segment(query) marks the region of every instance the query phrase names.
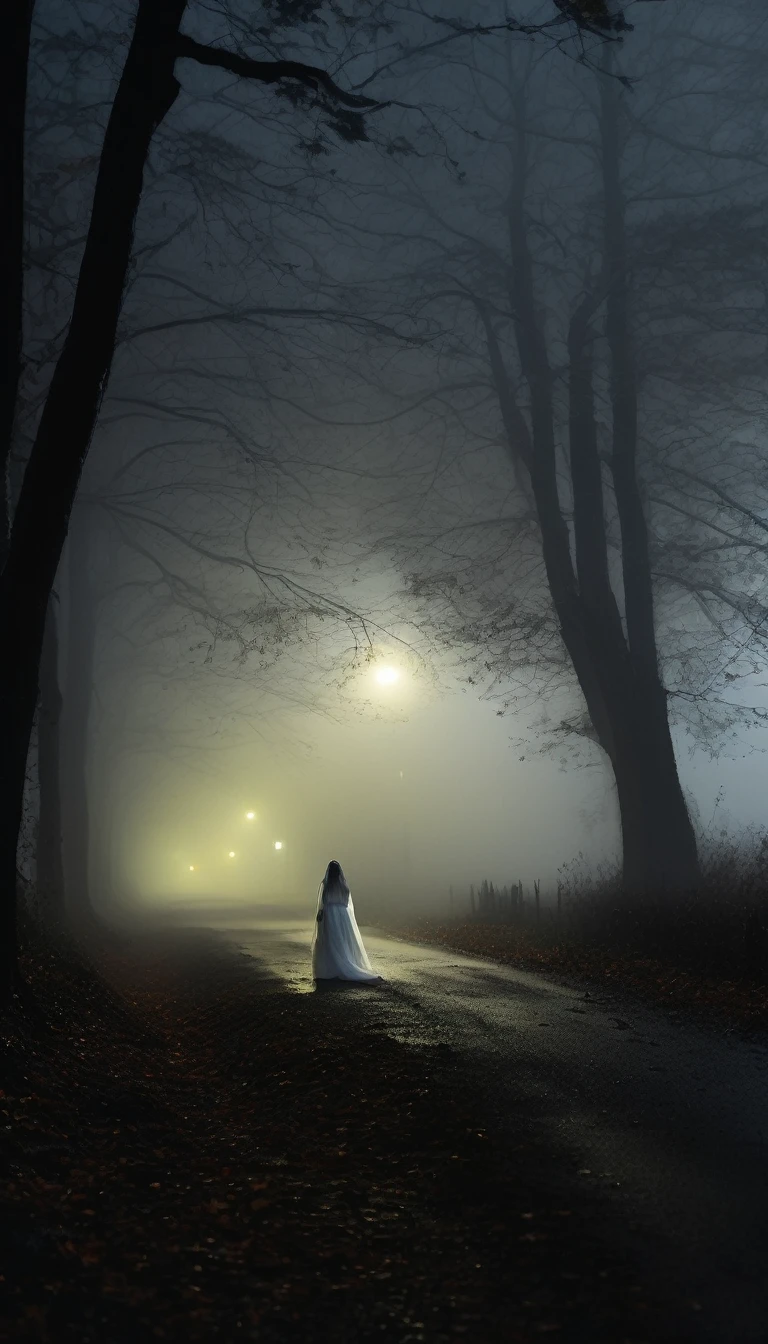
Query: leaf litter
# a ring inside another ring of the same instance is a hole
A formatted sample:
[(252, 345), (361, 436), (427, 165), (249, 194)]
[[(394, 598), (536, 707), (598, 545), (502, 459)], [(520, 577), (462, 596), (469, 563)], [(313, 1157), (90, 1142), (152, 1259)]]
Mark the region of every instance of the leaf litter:
[(17, 1004), (3, 1025), (0, 1124), (4, 1178), (0, 1195), (0, 1288), (14, 1341), (134, 1344), (137, 1339), (324, 1341), (480, 1340), (520, 1344), (549, 1332), (571, 1340), (650, 1340), (652, 1303), (625, 1264), (602, 1245), (588, 1196), (581, 1208), (563, 1208), (562, 1192), (535, 1187), (524, 1148), (503, 1152), (475, 1091), (451, 1052), (415, 1048), (386, 1034), (379, 1005), (370, 996), (302, 995), (258, 986), (252, 963), (222, 942), (191, 934), (169, 940), (111, 939), (77, 962), (42, 944), (26, 950), (25, 973), (37, 1008)]

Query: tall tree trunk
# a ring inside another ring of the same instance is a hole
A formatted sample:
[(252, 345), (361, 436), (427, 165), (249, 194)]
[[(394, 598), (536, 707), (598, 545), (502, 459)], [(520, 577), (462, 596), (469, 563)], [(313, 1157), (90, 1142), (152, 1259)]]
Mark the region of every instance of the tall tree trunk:
[(621, 820), (625, 886), (634, 891), (693, 890), (700, 876), (694, 832), (681, 787), (671, 743), (665, 697), (660, 704), (644, 702), (637, 688), (635, 697), (621, 706), (622, 721), (617, 734), (617, 747), (612, 763), (617, 789)]
[[(252, 61), (230, 51), (207, 46), (179, 33), (187, 0), (139, 0), (133, 35), (106, 129), (69, 330), (55, 368), (13, 517), (7, 560), (0, 576), (0, 677), (0, 725), (8, 740), (0, 762), (0, 1006), (10, 1000), (17, 975), (16, 853), (22, 813), (25, 768), (33, 724), (46, 609), (61, 556), (76, 491), (112, 363), (146, 161), (153, 134), (175, 102), (180, 88), (173, 72), (179, 55), (268, 84), (294, 80), (341, 108), (344, 138), (366, 139), (362, 113), (377, 106), (376, 100), (342, 91), (324, 70), (290, 60)], [(12, 78), (4, 90), (16, 88), (18, 53), (6, 40)], [(29, 27), (20, 22), (9, 30), (18, 47)], [(15, 10), (32, 11), (28, 0), (18, 0)], [(10, 115), (7, 123), (16, 134), (18, 116)]]
[[(34, 0), (17, 0), (4, 19), (0, 69), (0, 191), (3, 200), (0, 206), (0, 337), (0, 572), (6, 566), (9, 554), (12, 507), (10, 468), (13, 434), (21, 372), (23, 321), (23, 263), (25, 123), (31, 25)], [(0, 1005), (10, 1001), (14, 983), (19, 979), (16, 928), (17, 878), (17, 849), (22, 817), (26, 763), (35, 710), (37, 674), (35, 669), (33, 703), (26, 710), (29, 721), (23, 752), (13, 741), (4, 744), (3, 762), (14, 782), (12, 799), (6, 799), (0, 790)], [(8, 664), (14, 646), (0, 638), (0, 666)], [(0, 699), (0, 731), (11, 730), (12, 721)]]
[[(632, 886), (648, 887), (668, 884), (681, 888), (694, 887), (700, 875), (695, 834), (679, 778), (669, 722), (667, 697), (659, 669), (648, 531), (637, 471), (637, 390), (632, 338), (624, 195), (621, 177), (621, 129), (624, 124), (621, 87), (611, 75), (614, 55), (606, 49), (604, 72), (599, 78), (601, 103), (601, 140), (604, 205), (604, 253), (606, 280), (606, 331), (610, 360), (613, 427), (612, 470), (622, 542), (622, 565), (627, 639), (632, 673), (631, 697), (622, 707), (621, 743), (627, 758), (616, 762), (617, 776), (627, 777), (619, 788), (625, 842), (625, 875)], [(628, 790), (634, 801), (624, 808), (621, 798)]]
[(58, 625), (56, 601), (51, 597), (43, 640), (39, 684), (40, 694), (37, 725), (37, 745), (39, 800), (39, 819), (36, 862), (38, 894), (43, 917), (47, 923), (60, 924), (64, 916), (64, 880), (62, 858), (62, 807), (60, 747), (62, 699), (60, 685)]
[(38, 672), (47, 606), (64, 544), (71, 510), (113, 357), (117, 327), (126, 282), (146, 160), (154, 131), (176, 100), (179, 87), (174, 75), (177, 36), (186, 0), (139, 0), (135, 29), (106, 130), (94, 194), (90, 224), (78, 280), (69, 330), (56, 366), (14, 514), (8, 557), (0, 578), (0, 722), (8, 739), (0, 764), (0, 1001), (9, 1002), (16, 973), (16, 851), (21, 820), (25, 769), (37, 697)]
[(3, 18), (3, 38), (0, 51), (0, 191), (3, 200), (0, 209), (0, 293), (3, 297), (0, 307), (0, 570), (8, 554), (11, 518), (10, 458), (22, 357), (24, 188), (25, 181), (24, 166), (26, 102), (33, 0), (15, 0)]
[(89, 729), (93, 697), (96, 624), (95, 600), (92, 581), (88, 525), (89, 517), (77, 509), (68, 536), (68, 618), (65, 661), (63, 754), (66, 783), (66, 799), (64, 813), (64, 866), (68, 915), (83, 923), (91, 914), (89, 871), (90, 841), (90, 818), (88, 781)]
[[(694, 886), (698, 876), (695, 838), (679, 780), (669, 726), (665, 693), (658, 670), (647, 532), (636, 472), (636, 397), (629, 328), (623, 204), (620, 182), (618, 142), (604, 126), (606, 296), (614, 414), (614, 475), (622, 533), (627, 636), (609, 575), (602, 478), (595, 427), (590, 320), (604, 299), (600, 288), (588, 289), (572, 318), (569, 334), (569, 436), (575, 551), (575, 566), (558, 492), (552, 383), (545, 335), (536, 304), (525, 203), (527, 171), (524, 89), (519, 90), (509, 213), (512, 294), (518, 354), (531, 401), (531, 433), (522, 455), (528, 469), (540, 525), (547, 578), (563, 639), (579, 681), (596, 734), (612, 765), (621, 815), (624, 881), (629, 889)], [(508, 435), (514, 427), (519, 449), (520, 428), (509, 404), (514, 397), (486, 329), (493, 370)], [(614, 108), (611, 126), (616, 136), (618, 109)]]
[[(578, 577), (571, 555), (570, 541), (559, 498), (551, 372), (544, 333), (539, 318), (535, 295), (526, 210), (526, 188), (528, 173), (525, 91), (521, 86), (516, 97), (517, 123), (511, 157), (511, 185), (509, 211), (509, 239), (512, 268), (512, 304), (515, 315), (516, 343), (522, 370), (531, 392), (531, 436), (525, 454), (542, 537), (543, 554), (548, 585), (558, 619), (563, 641), (573, 664), (597, 738), (610, 759), (613, 751), (613, 725), (608, 700), (613, 687), (597, 650), (608, 652), (599, 618), (601, 599), (595, 591), (592, 621), (580, 590), (594, 574), (584, 559), (589, 550), (577, 544), (577, 559), (582, 565)], [(582, 468), (583, 487), (576, 492), (575, 507), (584, 519), (599, 509), (602, 517), (602, 498), (586, 503), (597, 478)], [(594, 557), (601, 533), (592, 544), (592, 568), (595, 574), (601, 567)], [(572, 395), (571, 420), (584, 414), (584, 406), (575, 404)], [(506, 384), (508, 401), (513, 396), (510, 383)], [(585, 459), (583, 452), (576, 471)]]

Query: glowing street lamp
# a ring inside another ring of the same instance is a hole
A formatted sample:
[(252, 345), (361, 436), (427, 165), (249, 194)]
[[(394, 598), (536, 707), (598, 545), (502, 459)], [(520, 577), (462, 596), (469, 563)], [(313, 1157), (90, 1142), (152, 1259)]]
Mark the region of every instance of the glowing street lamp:
[(283, 849), (283, 842), (279, 841), (274, 841), (274, 850), (279, 851)]
[(376, 680), (379, 685), (386, 686), (394, 685), (399, 679), (400, 673), (397, 668), (390, 666), (382, 666), (376, 672)]

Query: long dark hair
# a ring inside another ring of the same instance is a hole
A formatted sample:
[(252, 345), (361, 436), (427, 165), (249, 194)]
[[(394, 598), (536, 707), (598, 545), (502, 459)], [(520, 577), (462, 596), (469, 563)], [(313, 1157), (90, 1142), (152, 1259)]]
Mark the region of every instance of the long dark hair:
[(342, 893), (346, 893), (350, 890), (343, 871), (340, 864), (335, 860), (331, 860), (327, 867), (321, 887), (321, 892), (326, 892), (334, 890), (338, 888)]

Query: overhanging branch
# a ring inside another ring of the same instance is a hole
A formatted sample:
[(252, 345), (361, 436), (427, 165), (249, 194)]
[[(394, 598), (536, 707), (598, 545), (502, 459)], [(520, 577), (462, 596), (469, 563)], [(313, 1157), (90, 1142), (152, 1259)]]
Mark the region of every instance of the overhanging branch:
[[(323, 95), (333, 104), (359, 112), (368, 111), (386, 106), (386, 104), (366, 96), (345, 91), (323, 69), (292, 60), (259, 61), (219, 48), (200, 43), (185, 34), (179, 34), (177, 41), (177, 56), (194, 60), (199, 64), (223, 69), (242, 78), (249, 78), (265, 84), (273, 84), (285, 81), (294, 81)], [(366, 138), (361, 122), (361, 139)]]

